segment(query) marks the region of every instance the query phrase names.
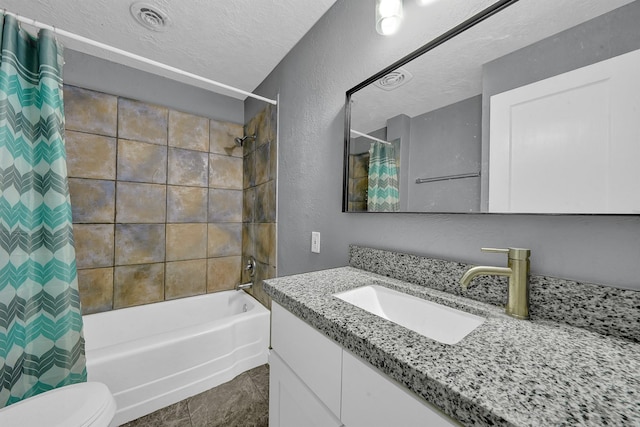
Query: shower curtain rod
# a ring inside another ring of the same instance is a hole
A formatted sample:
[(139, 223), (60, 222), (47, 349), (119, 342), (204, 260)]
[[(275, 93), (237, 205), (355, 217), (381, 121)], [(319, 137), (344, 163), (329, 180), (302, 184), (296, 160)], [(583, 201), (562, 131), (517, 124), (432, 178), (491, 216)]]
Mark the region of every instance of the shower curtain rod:
[(362, 137), (378, 142), (384, 143), (385, 144), (392, 145), (392, 143), (388, 141), (387, 141), (374, 137), (371, 136), (362, 132), (357, 131), (353, 129), (350, 129), (351, 133), (355, 134)]
[(5, 9), (2, 14), (11, 16), (20, 22), (41, 29), (46, 29), (52, 31), (54, 35), (58, 35), (120, 55), (145, 63), (154, 67), (166, 70), (176, 74), (200, 81), (213, 86), (224, 89), (275, 105), (277, 105), (277, 101), (212, 80), (174, 67), (109, 45), (81, 36), (29, 18), (13, 13), (9, 12)]

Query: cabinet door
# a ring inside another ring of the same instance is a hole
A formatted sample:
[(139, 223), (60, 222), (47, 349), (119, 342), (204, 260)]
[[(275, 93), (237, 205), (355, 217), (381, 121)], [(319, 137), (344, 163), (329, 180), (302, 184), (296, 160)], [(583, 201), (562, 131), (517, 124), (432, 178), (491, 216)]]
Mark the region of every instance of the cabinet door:
[(276, 351), (272, 351), (269, 358), (270, 368), (269, 427), (340, 427), (341, 423), (331, 412), (314, 394), (289, 368), (276, 353)]
[(461, 426), (456, 421), (449, 417), (434, 406), (419, 398), (367, 364), (344, 350), (343, 359), (342, 421), (348, 427), (381, 427), (396, 426), (409, 427), (418, 426), (440, 427)]
[(342, 348), (309, 325), (276, 303), (272, 303), (272, 347), (282, 359), (328, 408), (338, 417), (340, 417)]

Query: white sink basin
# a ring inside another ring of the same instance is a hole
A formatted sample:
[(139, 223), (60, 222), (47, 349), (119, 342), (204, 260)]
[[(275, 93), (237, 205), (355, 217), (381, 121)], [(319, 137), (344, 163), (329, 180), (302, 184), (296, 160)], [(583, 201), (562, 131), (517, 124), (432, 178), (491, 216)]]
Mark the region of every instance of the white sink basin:
[(455, 309), (377, 285), (368, 285), (347, 291), (334, 294), (334, 296), (371, 313), (405, 327), (427, 337), (445, 344), (456, 344), (472, 331), (484, 322), (485, 318)]

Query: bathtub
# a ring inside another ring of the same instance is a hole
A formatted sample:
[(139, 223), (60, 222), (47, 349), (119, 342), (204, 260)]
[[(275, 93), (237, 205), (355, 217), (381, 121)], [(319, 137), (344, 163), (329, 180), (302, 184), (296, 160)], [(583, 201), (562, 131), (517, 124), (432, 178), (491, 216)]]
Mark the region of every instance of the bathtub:
[(229, 381), (242, 372), (266, 363), (269, 343), (270, 323), (270, 312), (245, 292), (226, 291), (216, 293), (83, 316), (88, 376), (88, 380), (106, 383), (116, 399), (117, 411), (112, 425), (119, 425)]

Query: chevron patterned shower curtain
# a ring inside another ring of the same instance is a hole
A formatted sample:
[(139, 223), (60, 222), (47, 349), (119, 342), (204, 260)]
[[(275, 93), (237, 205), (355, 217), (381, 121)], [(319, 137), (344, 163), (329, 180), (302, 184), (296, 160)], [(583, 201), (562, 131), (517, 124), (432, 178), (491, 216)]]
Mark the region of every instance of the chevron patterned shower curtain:
[(391, 144), (387, 144), (379, 142), (372, 142), (370, 150), (369, 175), (368, 178), (368, 211), (373, 212), (397, 212), (399, 209), (399, 195), (398, 176), (394, 148)]
[(84, 342), (77, 279), (63, 135), (64, 124), (61, 71), (62, 67), (62, 52), (52, 34), (43, 30), (37, 40), (19, 28), (17, 21), (11, 16), (0, 17), (1, 42), (0, 75), (0, 407), (57, 387), (86, 380)]

